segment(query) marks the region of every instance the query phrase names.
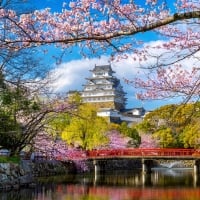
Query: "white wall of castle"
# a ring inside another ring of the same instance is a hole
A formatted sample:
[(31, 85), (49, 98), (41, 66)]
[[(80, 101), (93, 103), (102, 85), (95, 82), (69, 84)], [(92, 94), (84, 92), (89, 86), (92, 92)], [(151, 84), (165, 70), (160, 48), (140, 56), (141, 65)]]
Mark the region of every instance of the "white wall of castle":
[(123, 115), (117, 111), (113, 110), (105, 110), (97, 112), (97, 115), (101, 117), (118, 117), (122, 120), (120, 121), (124, 121), (130, 123), (134, 122), (138, 123), (142, 121), (142, 117), (126, 116)]

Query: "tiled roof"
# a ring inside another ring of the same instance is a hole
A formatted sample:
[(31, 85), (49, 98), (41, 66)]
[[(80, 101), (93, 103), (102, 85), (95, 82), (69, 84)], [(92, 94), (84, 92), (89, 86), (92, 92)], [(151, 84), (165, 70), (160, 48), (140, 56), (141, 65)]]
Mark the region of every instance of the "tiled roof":
[(103, 71), (101, 70), (106, 71), (110, 71), (114, 72), (111, 67), (111, 65), (98, 65), (100, 66), (95, 65), (94, 69), (91, 71)]

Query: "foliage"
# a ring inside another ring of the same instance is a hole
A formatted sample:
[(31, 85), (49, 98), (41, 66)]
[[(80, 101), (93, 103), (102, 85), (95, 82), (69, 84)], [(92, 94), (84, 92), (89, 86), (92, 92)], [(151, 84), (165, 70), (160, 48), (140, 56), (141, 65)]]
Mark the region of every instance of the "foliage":
[[(200, 33), (199, 28), (199, 2), (195, 0), (178, 0), (175, 9), (171, 9), (162, 1), (147, 0), (145, 4), (138, 1), (137, 4), (133, 1), (128, 2), (120, 1), (77, 0), (63, 4), (62, 12), (52, 13), (50, 9), (45, 9), (37, 10), (31, 13), (21, 14), (18, 9), (14, 10), (16, 6), (7, 6), (7, 3), (13, 1), (1, 1), (0, 17), (1, 31), (0, 37), (1, 59), (0, 84), (1, 112), (2, 118), (8, 119), (8, 126), (10, 131), (16, 131), (21, 134), (20, 141), (15, 137), (16, 143), (12, 151), (19, 151), (18, 147), (21, 148), (31, 142), (33, 138), (44, 126), (45, 122), (44, 117), (53, 110), (46, 106), (39, 106), (40, 103), (30, 98), (32, 93), (26, 90), (24, 80), (42, 80), (32, 76), (29, 70), (34, 66), (37, 73), (43, 71), (36, 63), (32, 64), (30, 57), (35, 57), (30, 53), (29, 57), (24, 58), (12, 59), (11, 58), (19, 55), (31, 47), (47, 44), (59, 44), (64, 49), (70, 50), (78, 43), (83, 54), (92, 52), (94, 56), (99, 54), (99, 48), (108, 53), (112, 52), (111, 59), (115, 59), (127, 58), (129, 53), (134, 53), (132, 59), (141, 62), (146, 61), (152, 48), (157, 50), (164, 49), (160, 54), (152, 55), (156, 60), (155, 64), (149, 66), (150, 73), (146, 73), (147, 77), (137, 78), (133, 81), (126, 81), (143, 90), (136, 96), (141, 99), (154, 99), (178, 96), (178, 95), (185, 96), (187, 101), (193, 97), (199, 98), (200, 89), (199, 86), (199, 58), (197, 54), (199, 50)], [(181, 132), (188, 132), (185, 128), (191, 124), (196, 128), (199, 118), (194, 110), (193, 104), (190, 108), (185, 104), (182, 108), (175, 106), (177, 112), (173, 112), (173, 107), (166, 108), (168, 112), (162, 111), (163, 117), (158, 113), (153, 116), (149, 115), (149, 121), (144, 122), (141, 130), (152, 133), (156, 132), (162, 135), (164, 130), (168, 128), (172, 131), (174, 139), (178, 140), (177, 137)], [(104, 132), (104, 121), (91, 114), (91, 116), (83, 116), (82, 119), (75, 116), (71, 119), (68, 129), (73, 131), (66, 134), (68, 130), (64, 128), (63, 136), (67, 138), (75, 130), (80, 134), (79, 141), (84, 148), (92, 148), (92, 142), (99, 144), (97, 141), (105, 142), (105, 138), (102, 133), (100, 137), (92, 138), (88, 127), (91, 127), (95, 133), (93, 137), (98, 136), (100, 124), (102, 129), (100, 132)], [(141, 51), (134, 48), (139, 46), (142, 43), (134, 36), (139, 33), (143, 33), (154, 29), (158, 34), (163, 36), (164, 42), (153, 47), (146, 46)], [(190, 68), (185, 69), (179, 61), (190, 59), (192, 56), (195, 61)], [(59, 130), (62, 131), (65, 125), (61, 124)], [(75, 124), (79, 124), (80, 128), (75, 129)], [(77, 115), (81, 115), (80, 110), (77, 110)], [(8, 84), (12, 84), (12, 87), (6, 88)], [(70, 142), (74, 141), (71, 136)], [(94, 126), (95, 122), (97, 125), (96, 129)], [(38, 91), (37, 86), (34, 92)], [(183, 138), (180, 141), (186, 142)], [(192, 145), (191, 141), (187, 145)], [(84, 121), (83, 118), (88, 119)]]
[(154, 139), (152, 134), (141, 134), (141, 143), (139, 147), (140, 148), (155, 148), (159, 147), (158, 142), (155, 138)]
[(153, 133), (153, 132), (155, 129), (155, 125), (148, 120), (145, 120), (143, 121), (135, 126), (135, 127), (141, 135), (144, 133)]
[[(81, 105), (82, 101), (82, 99), (79, 93), (78, 92), (74, 92), (74, 93), (68, 96), (68, 98), (63, 101), (61, 99), (54, 103), (56, 104), (58, 108), (58, 112), (55, 113), (53, 112), (49, 114), (49, 118), (52, 119), (48, 121), (48, 126), (46, 129), (47, 132), (56, 136), (60, 137), (65, 128), (70, 124), (72, 116), (77, 115), (77, 110), (80, 105)], [(70, 110), (67, 110), (67, 112), (62, 112), (62, 107), (65, 108), (66, 104), (70, 105)]]
[(12, 157), (8, 156), (0, 156), (0, 163), (14, 163), (19, 164), (20, 160), (20, 159), (19, 155), (18, 157), (16, 156), (10, 156)]
[(141, 141), (141, 137), (139, 135), (138, 131), (134, 128), (128, 127), (127, 123), (126, 122), (122, 122), (119, 127), (118, 129), (120, 133), (128, 137), (132, 138), (132, 144), (133, 142), (134, 146), (138, 146), (139, 145)]
[(0, 122), (1, 120), (0, 129), (0, 146), (1, 148), (5, 148), (11, 150), (11, 154), (14, 154), (22, 149), (25, 142), (26, 141), (23, 142), (24, 138), (23, 125), (20, 123), (19, 118), (21, 118), (22, 112), (24, 116), (28, 115), (32, 112), (36, 112), (39, 108), (39, 107), (34, 100), (27, 98), (27, 93), (26, 88), (19, 85), (16, 87), (11, 87), (7, 85), (2, 81), (1, 85), (0, 100), (0, 106), (1, 104), (0, 113)]
[(120, 124), (113, 123), (109, 123), (108, 126), (108, 130), (110, 131), (115, 130), (119, 130)]
[(185, 128), (181, 134), (180, 135), (180, 139), (184, 145), (185, 148), (200, 148), (200, 124), (198, 123), (194, 124), (190, 124), (187, 126)]
[(164, 148), (169, 147), (173, 147), (174, 145), (173, 146), (174, 139), (172, 131), (170, 128), (162, 128), (164, 129), (160, 129), (153, 134), (153, 136), (158, 142), (161, 148), (162, 147)]
[(72, 148), (72, 147), (67, 145), (65, 141), (64, 141), (60, 138), (54, 137), (49, 134), (50, 133), (44, 132), (40, 132), (34, 139), (33, 151), (37, 157), (37, 155), (38, 155), (46, 157), (49, 159), (61, 160), (63, 161), (67, 160), (67, 161), (71, 160), (75, 164), (76, 168), (79, 172), (83, 172), (88, 170), (88, 166), (86, 164), (85, 160), (86, 152), (82, 150), (76, 148)]
[[(3, 140), (6, 138), (2, 139), (2, 138), (4, 134), (6, 135), (10, 132), (20, 132), (20, 127), (19, 125), (13, 117), (13, 115), (12, 117), (9, 113), (5, 113), (5, 111), (1, 109), (0, 112), (0, 121), (1, 119), (0, 128), (0, 133), (1, 137), (0, 138)], [(4, 141), (0, 142), (1, 146), (2, 144), (2, 142)]]
[(82, 98), (80, 94), (78, 93), (80, 92), (74, 92), (73, 94), (68, 97), (68, 102), (77, 106), (79, 106), (82, 102)]
[(1, 83), (0, 94), (0, 106), (1, 104), (0, 113), (0, 121), (3, 123), (0, 123), (0, 148), (10, 149), (11, 155), (18, 154), (23, 148), (27, 147), (31, 148), (33, 144), (33, 140), (37, 134), (45, 129), (47, 124), (51, 121), (52, 123), (52, 118), (57, 117), (57, 114), (62, 112), (67, 113), (73, 106), (66, 102), (62, 101), (58, 103), (54, 103), (57, 101), (49, 101), (44, 104), (34, 93), (30, 95), (31, 89), (21, 84), (15, 85), (6, 84), (3, 79)]
[[(56, 116), (52, 117), (52, 118), (48, 123), (48, 128), (47, 126), (46, 131), (50, 134), (54, 135), (55, 136), (60, 136), (61, 134), (64, 130), (66, 126), (70, 124), (70, 120), (71, 118), (69, 113), (57, 113)], [(50, 114), (48, 115), (52, 115), (54, 114)]]
[(85, 104), (79, 106), (76, 113), (73, 114), (75, 115), (71, 117), (70, 124), (66, 126), (66, 127), (62, 133), (62, 138), (69, 144), (77, 145), (84, 149), (92, 149), (104, 144), (107, 143), (107, 139), (105, 133), (107, 129), (108, 126), (106, 121), (104, 118), (100, 117), (97, 116), (97, 111), (95, 107), (93, 105), (89, 104)]
[[(11, 48), (2, 47), (2, 42), (1, 40), (0, 45), (2, 48), (0, 55), (0, 148), (5, 148), (10, 150), (11, 154), (18, 154), (22, 149), (28, 145), (32, 145), (32, 140), (40, 128), (41, 130), (44, 124), (42, 121), (47, 113), (47, 109), (42, 109), (43, 105), (38, 96), (42, 94), (49, 80), (45, 80), (42, 78), (46, 77), (49, 67), (43, 65), (42, 60), (35, 48), (22, 48), (18, 50)], [(33, 6), (26, 1), (20, 0), (7, 0), (3, 1), (0, 1), (0, 11), (10, 12), (9, 9), (13, 9), (18, 16), (24, 13), (28, 14)], [(3, 35), (7, 35), (9, 31), (6, 26), (6, 18), (0, 16), (1, 32), (0, 37), (5, 39)]]
[[(90, 104), (81, 104), (76, 110), (72, 112), (69, 118), (65, 121), (63, 113), (59, 118), (52, 121), (58, 122), (56, 126), (55, 123), (51, 124), (53, 129), (58, 125), (58, 130), (64, 129), (61, 135), (68, 145), (74, 145), (85, 149), (100, 148), (120, 148), (135, 147), (140, 144), (140, 137), (135, 129), (128, 127), (126, 123), (119, 124), (111, 123), (106, 123), (105, 119), (101, 117), (96, 117), (96, 109)], [(61, 129), (59, 129), (59, 121), (61, 121)], [(84, 143), (88, 146), (84, 148)]]
[(200, 102), (192, 103), (177, 105), (167, 105), (157, 109), (153, 111), (146, 115), (143, 121), (135, 127), (141, 132), (142, 131), (145, 133), (152, 134), (153, 137), (158, 140), (160, 146), (165, 147), (193, 147), (197, 147), (199, 143), (199, 126), (200, 112), (199, 114), (200, 106)]

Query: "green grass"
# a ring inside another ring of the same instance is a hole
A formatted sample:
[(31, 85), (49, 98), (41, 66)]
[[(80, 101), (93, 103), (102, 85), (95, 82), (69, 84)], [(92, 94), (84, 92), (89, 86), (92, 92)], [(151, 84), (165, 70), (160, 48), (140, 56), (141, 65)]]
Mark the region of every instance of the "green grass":
[(14, 163), (19, 164), (20, 162), (20, 157), (18, 156), (10, 156), (12, 157), (8, 156), (0, 156), (0, 163)]

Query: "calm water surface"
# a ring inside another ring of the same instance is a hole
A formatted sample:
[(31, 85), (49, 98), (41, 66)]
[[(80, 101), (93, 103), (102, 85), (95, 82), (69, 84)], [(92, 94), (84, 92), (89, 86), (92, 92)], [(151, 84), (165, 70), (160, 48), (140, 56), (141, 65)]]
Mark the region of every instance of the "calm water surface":
[(99, 175), (95, 176), (92, 174), (87, 175), (59, 176), (39, 179), (36, 187), (32, 189), (22, 189), (18, 191), (2, 192), (0, 194), (0, 200), (200, 200), (200, 176), (195, 176), (192, 169), (169, 169), (157, 168), (149, 175), (143, 175), (141, 171), (131, 172), (114, 172), (104, 175)]

